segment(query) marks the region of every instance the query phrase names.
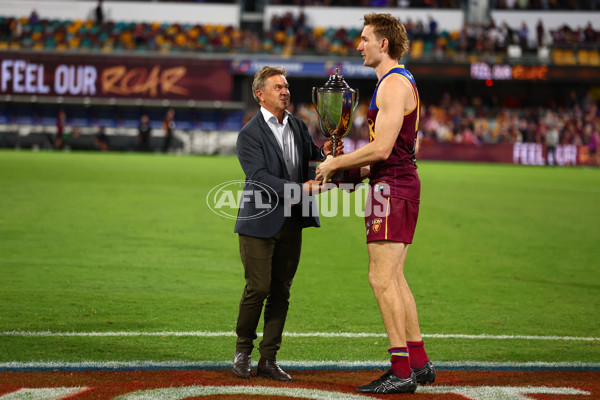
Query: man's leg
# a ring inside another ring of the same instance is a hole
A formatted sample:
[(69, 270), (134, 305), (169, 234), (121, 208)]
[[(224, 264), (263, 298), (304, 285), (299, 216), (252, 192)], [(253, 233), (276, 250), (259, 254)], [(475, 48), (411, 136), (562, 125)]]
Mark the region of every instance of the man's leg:
[(265, 305), (264, 318), (264, 334), (259, 349), (261, 356), (266, 359), (275, 360), (277, 352), (281, 345), (283, 331), (289, 306), (290, 289), (300, 260), (302, 237), (302, 229), (300, 223), (292, 218), (286, 220), (281, 231), (278, 235), (273, 254), (270, 291)]
[(252, 353), (253, 345), (253, 340), (257, 337), (256, 330), (262, 311), (265, 298), (268, 296), (271, 283), (271, 269), (273, 252), (276, 240), (257, 238), (241, 235), (239, 237), (240, 253), (245, 273), (246, 285), (240, 302), (239, 311), (236, 329), (237, 337), (236, 351), (248, 354)]
[(300, 257), (302, 236), (302, 229), (301, 220), (297, 222), (294, 217), (287, 219), (281, 231), (277, 236), (272, 262), (272, 268), (270, 292), (266, 302), (264, 314), (264, 329), (263, 338), (258, 349), (261, 355), (256, 374), (279, 381), (289, 381), (293, 379), (277, 365), (276, 356), (281, 344), (283, 331), (288, 311), (291, 285), (296, 272)]

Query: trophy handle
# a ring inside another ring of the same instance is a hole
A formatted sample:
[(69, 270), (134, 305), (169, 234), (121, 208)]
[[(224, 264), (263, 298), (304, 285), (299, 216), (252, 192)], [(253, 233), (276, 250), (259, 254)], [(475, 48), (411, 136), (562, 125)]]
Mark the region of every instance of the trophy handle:
[(321, 115), (319, 112), (318, 106), (318, 102), (316, 100), (316, 95), (318, 91), (318, 88), (314, 87), (313, 86), (312, 93), (312, 101), (316, 111), (319, 117), (319, 122), (321, 119)]
[(331, 155), (334, 157), (338, 156), (337, 155), (336, 149), (337, 145), (337, 139), (335, 135), (332, 135), (332, 139), (331, 137), (332, 143), (332, 151)]
[(353, 112), (355, 111), (359, 103), (359, 91), (360, 90), (356, 89), (356, 98), (355, 103), (353, 108)]
[[(322, 117), (319, 111), (318, 102), (316, 98), (318, 92), (318, 88), (314, 87), (313, 86), (312, 95), (312, 99), (315, 110), (317, 113), (319, 122), (319, 126), (322, 132), (324, 132), (323, 126)], [(335, 156), (335, 145), (334, 143), (333, 152)]]

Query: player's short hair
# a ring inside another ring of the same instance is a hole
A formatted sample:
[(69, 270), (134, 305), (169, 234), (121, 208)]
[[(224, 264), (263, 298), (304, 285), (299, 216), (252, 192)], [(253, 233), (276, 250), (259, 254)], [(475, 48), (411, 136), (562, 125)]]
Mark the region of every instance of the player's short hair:
[(388, 50), (388, 55), (394, 59), (399, 59), (409, 51), (410, 47), (410, 43), (407, 34), (406, 29), (399, 19), (390, 14), (382, 13), (370, 13), (364, 15), (364, 26), (372, 25), (374, 34), (379, 41), (383, 38), (387, 38), (389, 43)]
[(265, 66), (256, 72), (252, 85), (252, 93), (255, 100), (260, 104), (260, 100), (256, 94), (256, 91), (265, 87), (267, 79), (271, 77), (271, 76), (280, 75), (286, 76), (287, 72), (283, 67), (277, 67)]

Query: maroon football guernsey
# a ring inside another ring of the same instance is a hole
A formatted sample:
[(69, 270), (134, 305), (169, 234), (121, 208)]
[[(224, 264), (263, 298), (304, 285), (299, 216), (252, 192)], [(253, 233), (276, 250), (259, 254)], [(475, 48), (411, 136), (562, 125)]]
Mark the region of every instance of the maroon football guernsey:
[(399, 132), (392, 151), (388, 159), (371, 164), (370, 180), (372, 187), (377, 183), (387, 183), (390, 188), (389, 196), (405, 199), (414, 202), (420, 202), (420, 180), (418, 176), (415, 154), (415, 148), (419, 121), (420, 99), (414, 78), (410, 72), (401, 65), (397, 65), (389, 70), (378, 82), (367, 113), (367, 118), (370, 134), (370, 142), (376, 139), (375, 123), (379, 109), (377, 105), (377, 91), (382, 81), (391, 74), (399, 74), (410, 82), (413, 88), (413, 94), (415, 98), (415, 108), (404, 115), (403, 124)]

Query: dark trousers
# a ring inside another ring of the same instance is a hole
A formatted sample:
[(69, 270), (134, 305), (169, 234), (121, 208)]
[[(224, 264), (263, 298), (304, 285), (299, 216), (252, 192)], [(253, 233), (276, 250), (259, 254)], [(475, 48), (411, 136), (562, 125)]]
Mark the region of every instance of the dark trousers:
[(288, 309), (291, 285), (300, 259), (302, 236), (301, 218), (288, 216), (280, 232), (271, 238), (258, 238), (239, 235), (240, 253), (245, 272), (246, 285), (240, 302), (239, 313), (236, 329), (237, 339), (236, 350), (248, 354), (252, 353), (253, 345), (253, 340), (257, 338), (256, 331), (264, 304), (264, 325), (263, 338), (259, 346), (259, 351), (262, 357), (274, 361), (281, 344), (283, 331)]

